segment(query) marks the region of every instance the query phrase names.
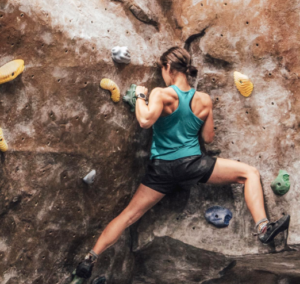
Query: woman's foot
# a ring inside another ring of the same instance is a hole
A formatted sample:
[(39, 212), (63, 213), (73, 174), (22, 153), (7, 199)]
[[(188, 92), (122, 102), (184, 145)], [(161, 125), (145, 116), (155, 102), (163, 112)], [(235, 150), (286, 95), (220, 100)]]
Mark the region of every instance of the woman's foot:
[(290, 220), (290, 215), (285, 215), (285, 216), (275, 222), (268, 223), (262, 231), (262, 232), (258, 234), (259, 239), (263, 244), (267, 244), (271, 242), (274, 239), (276, 235), (285, 230), (288, 229)]
[(84, 259), (84, 260), (79, 263), (76, 269), (76, 275), (81, 278), (87, 279), (91, 277), (92, 273), (93, 265), (94, 267), (95, 260), (92, 259), (92, 256), (88, 256), (88, 257)]

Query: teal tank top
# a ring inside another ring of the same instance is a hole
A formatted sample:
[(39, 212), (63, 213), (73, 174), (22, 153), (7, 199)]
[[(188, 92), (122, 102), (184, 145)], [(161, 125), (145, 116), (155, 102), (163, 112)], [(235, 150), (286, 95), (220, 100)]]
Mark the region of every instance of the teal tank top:
[(179, 99), (179, 104), (177, 109), (171, 114), (167, 116), (159, 118), (152, 127), (153, 129), (153, 134), (150, 159), (175, 160), (177, 159), (194, 155), (200, 155), (201, 153), (198, 137), (199, 131), (203, 125), (205, 123), (193, 113), (190, 107), (190, 103), (196, 91), (193, 88), (188, 91), (181, 91), (176, 85), (171, 85), (177, 94)]

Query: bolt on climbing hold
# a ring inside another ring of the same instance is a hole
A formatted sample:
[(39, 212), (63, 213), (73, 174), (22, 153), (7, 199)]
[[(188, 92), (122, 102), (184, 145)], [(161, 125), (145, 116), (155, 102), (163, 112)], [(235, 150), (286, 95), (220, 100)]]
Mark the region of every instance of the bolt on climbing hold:
[(14, 79), (23, 72), (24, 68), (24, 61), (20, 59), (16, 60), (14, 60), (7, 63), (0, 68), (0, 84), (2, 84), (10, 81)]
[(126, 46), (122, 47), (118, 46), (115, 46), (111, 51), (111, 56), (114, 61), (118, 63), (120, 63), (129, 64), (131, 60), (130, 56), (130, 52), (129, 52), (127, 47)]
[(234, 78), (235, 84), (240, 93), (245, 97), (246, 97), (250, 96), (253, 90), (253, 83), (249, 80), (248, 76), (245, 75), (239, 72), (235, 71), (234, 74)]
[(289, 174), (284, 170), (280, 170), (278, 175), (274, 181), (272, 182), (271, 187), (274, 193), (278, 195), (283, 195), (287, 193), (289, 191), (290, 187)]
[(93, 170), (88, 173), (83, 179), (83, 180), (85, 183), (90, 185), (91, 184), (95, 181), (96, 172), (97, 171), (93, 169)]
[(8, 150), (8, 146), (4, 138), (2, 128), (0, 128), (0, 151), (5, 152)]
[(130, 106), (131, 108), (131, 112), (134, 112), (135, 110), (136, 101), (136, 97), (135, 93), (137, 85), (133, 84), (132, 84), (128, 90), (127, 89), (126, 94), (123, 98), (123, 101), (127, 102)]
[(109, 79), (105, 78), (101, 80), (100, 85), (101, 88), (108, 90), (111, 92), (111, 98), (113, 102), (119, 102), (120, 100), (120, 92), (119, 88), (115, 82)]
[(207, 209), (205, 213), (205, 217), (207, 221), (208, 222), (219, 228), (225, 227), (229, 225), (229, 222), (232, 218), (232, 213), (230, 210), (220, 206), (213, 206), (208, 209)]
[(106, 282), (106, 278), (102, 276), (98, 276), (100, 277), (96, 277), (92, 282), (92, 284), (105, 284)]

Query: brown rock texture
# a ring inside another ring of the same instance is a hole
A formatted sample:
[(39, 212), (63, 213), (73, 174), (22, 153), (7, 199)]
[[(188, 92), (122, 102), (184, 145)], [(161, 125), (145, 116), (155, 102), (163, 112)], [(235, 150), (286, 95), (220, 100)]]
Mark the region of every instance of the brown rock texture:
[[(268, 215), (272, 221), (286, 214), (291, 214), (290, 232), (280, 234), (272, 245), (262, 246), (252, 235), (254, 224), (245, 204), (242, 185), (211, 186), (201, 185), (166, 197), (123, 234), (119, 242), (101, 255), (93, 275), (105, 275), (109, 283), (189, 283), (272, 283), (284, 284), (300, 282), (299, 244), (300, 216), (299, 206), (300, 190), (298, 183), (300, 163), (299, 98), (300, 0), (256, 0), (214, 1), (188, 0), (184, 1), (166, 0), (143, 1), (23, 0), (1, 0), (0, 5), (0, 66), (14, 59), (24, 59), (25, 71), (13, 81), (0, 85), (0, 124), (10, 149), (0, 156), (0, 284), (25, 283), (68, 283), (70, 273), (85, 253), (91, 248), (106, 225), (123, 210), (136, 190), (148, 159), (151, 140), (151, 130), (142, 130), (125, 102), (113, 103), (110, 99), (110, 93), (99, 86), (101, 78), (109, 78), (117, 83), (123, 96), (132, 83), (145, 85), (150, 90), (157, 86), (164, 87), (164, 83), (155, 62), (166, 49), (175, 45), (184, 47), (191, 52), (193, 63), (199, 70), (198, 77), (190, 83), (198, 90), (208, 93), (213, 100), (216, 136), (214, 142), (202, 149), (212, 155), (241, 161), (256, 167), (260, 171)], [(228, 228), (217, 229), (205, 222), (204, 211), (212, 205), (225, 206), (234, 213)], [(291, 190), (282, 197), (273, 195), (270, 185), (280, 169), (284, 169), (290, 174)], [(247, 99), (240, 95), (234, 84), (233, 71), (238, 71), (249, 76), (254, 85), (254, 92)], [(115, 46), (127, 46), (131, 54), (131, 63), (127, 65), (113, 63), (110, 50)], [(97, 170), (96, 182), (88, 187), (81, 180), (92, 168)]]

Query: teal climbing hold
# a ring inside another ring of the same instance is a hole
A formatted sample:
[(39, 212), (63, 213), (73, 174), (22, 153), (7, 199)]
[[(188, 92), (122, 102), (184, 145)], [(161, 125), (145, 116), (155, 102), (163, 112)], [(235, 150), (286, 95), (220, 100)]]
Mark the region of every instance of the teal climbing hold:
[(274, 193), (278, 195), (283, 195), (287, 193), (289, 191), (290, 187), (289, 174), (284, 170), (280, 170), (278, 175), (274, 181), (272, 182), (271, 187)]
[(136, 87), (138, 87), (134, 84), (133, 83), (127, 91), (126, 90), (126, 94), (123, 98), (123, 101), (127, 102), (130, 106), (131, 108), (131, 112), (134, 112), (135, 111), (136, 99), (136, 93), (135, 95)]
[(72, 273), (72, 282), (69, 284), (81, 284), (86, 280), (83, 278), (81, 278), (76, 275), (76, 268)]

